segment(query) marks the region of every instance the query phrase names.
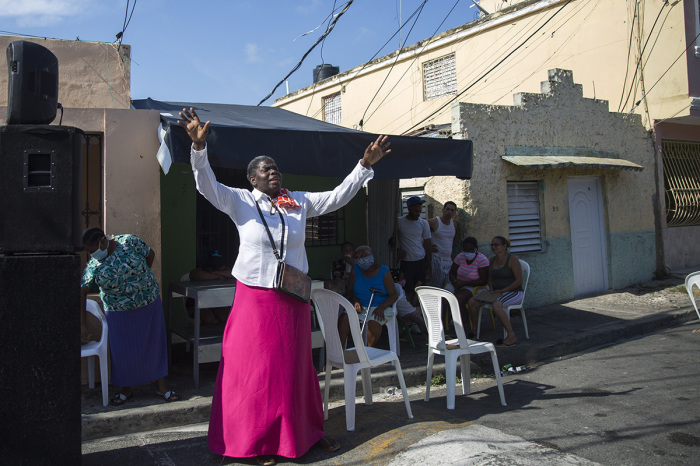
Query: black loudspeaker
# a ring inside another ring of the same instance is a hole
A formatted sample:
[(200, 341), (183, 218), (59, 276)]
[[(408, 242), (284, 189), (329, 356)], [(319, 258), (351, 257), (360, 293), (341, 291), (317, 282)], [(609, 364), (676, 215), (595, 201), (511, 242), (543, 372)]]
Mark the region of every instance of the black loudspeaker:
[(7, 59), (9, 75), (8, 84), (8, 101), (7, 124), (49, 124), (56, 118), (58, 99), (58, 61), (55, 55), (47, 48), (33, 42), (25, 41), (13, 41), (7, 47)]
[(0, 254), (29, 253), (62, 253), (82, 250), (81, 220), (81, 160), (84, 137), (83, 131), (74, 127), (39, 125), (14, 125), (0, 127)]
[(80, 257), (76, 254), (57, 255), (0, 256), (0, 382), (0, 463), (7, 465), (80, 465), (81, 460), (80, 299)]

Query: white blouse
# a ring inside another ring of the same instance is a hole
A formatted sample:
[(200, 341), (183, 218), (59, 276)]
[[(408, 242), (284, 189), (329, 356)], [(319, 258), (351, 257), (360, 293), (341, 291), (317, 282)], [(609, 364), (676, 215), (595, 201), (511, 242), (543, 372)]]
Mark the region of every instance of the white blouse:
[[(279, 252), (282, 233), (282, 225), (279, 213), (271, 214), (271, 203), (269, 197), (256, 189), (250, 190), (229, 187), (217, 182), (208, 160), (206, 146), (201, 152), (191, 148), (191, 163), (198, 191), (215, 207), (228, 215), (236, 225), (240, 238), (239, 254), (232, 271), (233, 276), (245, 285), (272, 288), (277, 264), (268, 236), (255, 204), (258, 203)], [(284, 258), (285, 262), (307, 273), (308, 263), (304, 244), (306, 232), (306, 219), (337, 210), (347, 204), (374, 175), (373, 170), (364, 168), (359, 162), (350, 174), (332, 191), (313, 193), (298, 191), (288, 192), (301, 206), (296, 208), (280, 208), (284, 215), (285, 233)]]

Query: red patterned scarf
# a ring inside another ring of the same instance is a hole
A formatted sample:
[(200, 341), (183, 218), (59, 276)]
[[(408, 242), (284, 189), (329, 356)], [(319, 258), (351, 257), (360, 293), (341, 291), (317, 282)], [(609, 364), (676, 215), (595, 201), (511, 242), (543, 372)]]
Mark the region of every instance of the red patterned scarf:
[(279, 192), (278, 197), (272, 201), (278, 206), (287, 209), (293, 208), (297, 208), (301, 207), (299, 203), (294, 200), (286, 189), (281, 189)]

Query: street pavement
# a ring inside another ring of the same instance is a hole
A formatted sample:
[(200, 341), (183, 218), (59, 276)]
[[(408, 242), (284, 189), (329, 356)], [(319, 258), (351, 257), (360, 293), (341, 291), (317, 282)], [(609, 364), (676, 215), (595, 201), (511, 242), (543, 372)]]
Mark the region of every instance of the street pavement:
[[(420, 336), (415, 349), (402, 342), (401, 361), (409, 388), (415, 419), (408, 420), (400, 395), (391, 389), (396, 385), (391, 367), (373, 374), (376, 404), (367, 405), (358, 397), (355, 432), (346, 432), (341, 372), (334, 372), (333, 401), (325, 428), (327, 434), (339, 440), (344, 447), (334, 455), (313, 449), (301, 458), (282, 462), (309, 464), (552, 464), (662, 464), (700, 464), (700, 409), (695, 407), (700, 370), (697, 347), (700, 334), (691, 332), (700, 325), (692, 307), (648, 305), (627, 309), (614, 309), (609, 295), (602, 307), (599, 300), (579, 300), (527, 311), (531, 340), (525, 340), (520, 319), (514, 318), (514, 326), (520, 339), (516, 348), (498, 348), (500, 363), (529, 364), (530, 370), (503, 378), (508, 406), (500, 406), (494, 378), (488, 376), (490, 362), (479, 357), (472, 360), (488, 375), (472, 380), (472, 394), (463, 396), (458, 386), (455, 410), (446, 410), (444, 388), (432, 388), (430, 402), (422, 401), (425, 391), (425, 348)], [(181, 393), (185, 401), (169, 404), (159, 402), (150, 386), (138, 387), (130, 408), (101, 407), (99, 389), (83, 391), (83, 464), (183, 464), (254, 464), (252, 460), (224, 458), (210, 453), (206, 446), (206, 430), (216, 365), (202, 365), (202, 386), (197, 390), (191, 387), (191, 367), (185, 357), (183, 363), (174, 367), (167, 382)], [(679, 277), (672, 281), (651, 283), (633, 291), (643, 295), (661, 287), (678, 285)], [(500, 329), (487, 329), (482, 338), (497, 339)]]

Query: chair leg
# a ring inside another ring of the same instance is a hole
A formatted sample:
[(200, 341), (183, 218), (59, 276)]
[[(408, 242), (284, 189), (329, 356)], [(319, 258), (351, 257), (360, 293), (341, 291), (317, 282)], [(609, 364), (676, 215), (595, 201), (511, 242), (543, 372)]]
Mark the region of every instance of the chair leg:
[(459, 357), (460, 363), (461, 374), (462, 382), (463, 394), (466, 395), (470, 393), (470, 368), (471, 370), (470, 361), (470, 354), (464, 354)]
[(357, 373), (353, 367), (346, 365), (344, 368), (344, 387), (345, 403), (346, 425), (346, 429), (349, 431), (354, 431), (355, 427), (355, 403), (356, 381)]
[(404, 378), (402, 372), (399, 360), (396, 357), (395, 364), (396, 372), (398, 377), (403, 396), (409, 420), (413, 418), (412, 411), (410, 405), (410, 401), (408, 397), (407, 390)]
[(107, 406), (109, 403), (109, 380), (107, 355), (105, 350), (105, 354), (99, 356), (101, 383), (103, 403), (103, 406)]
[(325, 368), (324, 391), (324, 420), (328, 420), (328, 407), (329, 393), (332, 374), (331, 375), (333, 365), (331, 363), (327, 358)]
[(524, 308), (521, 308), (521, 315), (524, 327), (526, 339), (529, 339), (529, 335), (527, 323), (526, 316)]
[(447, 409), (451, 410), (455, 408), (456, 368), (456, 361), (457, 357), (454, 351), (448, 351), (445, 352), (445, 368), (446, 384), (447, 392), (446, 390)]
[(478, 310), (478, 315), (476, 332), (476, 336), (477, 340), (479, 339), (480, 335), (480, 328), (482, 317), (482, 313), (483, 307), (480, 307)]
[(363, 393), (365, 401), (365, 404), (370, 405), (373, 403), (372, 394), (371, 373), (369, 368), (364, 368), (360, 370), (361, 374), (362, 384), (363, 389)]
[(398, 339), (398, 327), (396, 317), (393, 317), (387, 321), (387, 331), (389, 339), (390, 347), (391, 351), (395, 353), (398, 356), (400, 356), (400, 347)]
[(431, 348), (429, 348), (428, 351), (427, 369), (426, 388), (425, 401), (428, 402), (429, 400), (432, 374), (432, 370), (434, 355)]
[(87, 358), (88, 372), (88, 380), (89, 384), (88, 385), (90, 389), (94, 389), (95, 383), (95, 373), (94, 362), (95, 356), (88, 356)]
[(407, 338), (411, 347), (411, 348), (415, 348), (415, 343), (412, 336), (411, 329), (413, 326), (413, 324), (408, 326), (407, 325), (406, 330)]
[(495, 347), (490, 343), (488, 348), (491, 355), (492, 362), (494, 370), (502, 406), (507, 406), (505, 398), (504, 393), (498, 360), (496, 353)]

